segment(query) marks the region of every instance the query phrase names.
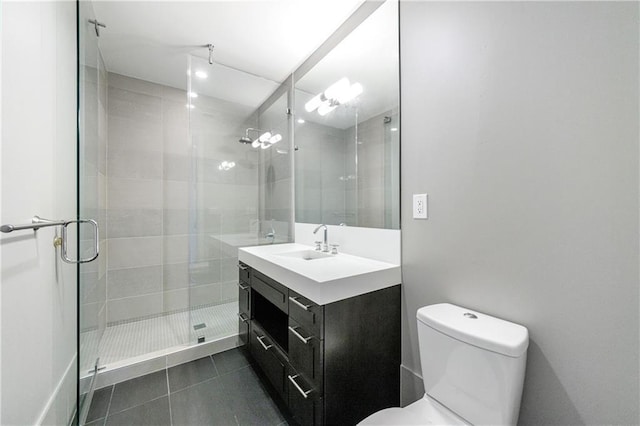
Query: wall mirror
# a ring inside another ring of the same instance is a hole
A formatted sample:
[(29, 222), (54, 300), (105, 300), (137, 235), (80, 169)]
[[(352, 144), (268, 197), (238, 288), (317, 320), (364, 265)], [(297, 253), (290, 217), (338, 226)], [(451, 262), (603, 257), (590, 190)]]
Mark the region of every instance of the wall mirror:
[(399, 229), (399, 79), (398, 4), (394, 1), (386, 1), (337, 45), (307, 73), (295, 81), (295, 206), (296, 222), (394, 229)]

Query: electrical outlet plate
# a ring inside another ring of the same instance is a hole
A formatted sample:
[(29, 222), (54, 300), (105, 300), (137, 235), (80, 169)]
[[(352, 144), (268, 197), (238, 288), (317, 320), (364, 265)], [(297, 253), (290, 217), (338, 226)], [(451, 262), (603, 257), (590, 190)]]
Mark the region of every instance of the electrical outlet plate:
[(428, 219), (427, 200), (428, 199), (427, 194), (413, 194), (413, 219)]

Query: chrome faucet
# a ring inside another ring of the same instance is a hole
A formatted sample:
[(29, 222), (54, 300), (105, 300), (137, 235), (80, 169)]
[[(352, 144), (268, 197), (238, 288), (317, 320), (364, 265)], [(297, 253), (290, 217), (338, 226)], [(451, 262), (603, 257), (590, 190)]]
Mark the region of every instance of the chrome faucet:
[(329, 252), (328, 237), (328, 229), (326, 225), (324, 224), (320, 224), (313, 232), (315, 235), (319, 229), (324, 228), (323, 240), (322, 247), (322, 251), (325, 252)]

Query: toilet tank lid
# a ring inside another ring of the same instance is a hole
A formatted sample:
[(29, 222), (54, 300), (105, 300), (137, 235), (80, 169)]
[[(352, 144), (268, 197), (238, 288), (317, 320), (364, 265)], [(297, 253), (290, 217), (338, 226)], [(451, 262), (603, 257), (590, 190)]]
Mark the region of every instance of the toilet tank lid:
[(442, 303), (423, 307), (417, 310), (417, 319), (424, 324), (453, 338), (484, 349), (512, 357), (520, 357), (527, 349), (529, 341), (527, 328), (517, 324), (447, 303)]

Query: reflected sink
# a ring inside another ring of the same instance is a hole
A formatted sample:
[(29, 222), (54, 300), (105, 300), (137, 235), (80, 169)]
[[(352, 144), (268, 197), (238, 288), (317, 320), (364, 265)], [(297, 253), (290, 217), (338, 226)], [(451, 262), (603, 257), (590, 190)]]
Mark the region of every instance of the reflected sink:
[(312, 250), (301, 250), (299, 251), (295, 251), (284, 253), (277, 254), (279, 256), (293, 258), (304, 260), (315, 260), (325, 258), (332, 257), (332, 255), (328, 253)]

